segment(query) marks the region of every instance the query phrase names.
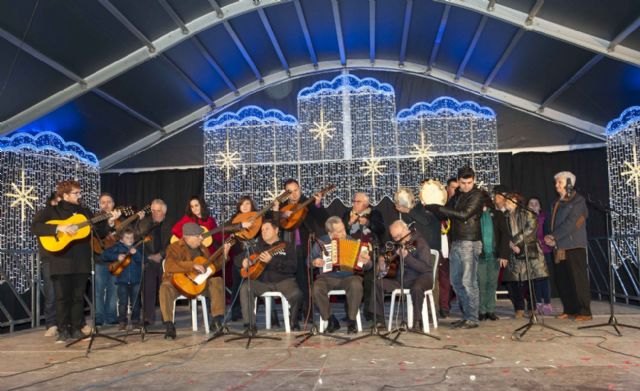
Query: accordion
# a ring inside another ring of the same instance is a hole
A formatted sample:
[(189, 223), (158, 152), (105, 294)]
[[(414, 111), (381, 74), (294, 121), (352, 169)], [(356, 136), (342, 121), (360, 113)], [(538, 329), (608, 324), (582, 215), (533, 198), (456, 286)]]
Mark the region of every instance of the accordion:
[(326, 252), (323, 256), (324, 263), (323, 272), (329, 272), (336, 268), (342, 271), (352, 272), (362, 270), (362, 263), (357, 261), (361, 253), (366, 253), (369, 251), (369, 247), (368, 243), (353, 239), (346, 238), (342, 239), (333, 239), (330, 244), (327, 244), (325, 248)]

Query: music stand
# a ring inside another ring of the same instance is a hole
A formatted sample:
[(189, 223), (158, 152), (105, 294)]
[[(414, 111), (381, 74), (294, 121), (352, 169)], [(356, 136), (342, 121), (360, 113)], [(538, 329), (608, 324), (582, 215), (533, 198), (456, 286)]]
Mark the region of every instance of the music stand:
[[(390, 345), (397, 344), (404, 346), (404, 344), (398, 340), (402, 333), (410, 333), (433, 338), (440, 341), (440, 337), (431, 334), (409, 328), (406, 320), (405, 309), (404, 277), (405, 263), (405, 257), (401, 251), (399, 252), (400, 270), (400, 288), (401, 292), (398, 304), (398, 309), (402, 314), (402, 320), (400, 325), (390, 331), (384, 338), (390, 340)], [(403, 249), (405, 248), (405, 244), (401, 243), (402, 239), (397, 244)], [(393, 334), (397, 334), (393, 338), (389, 337)], [(389, 314), (390, 318), (394, 315), (393, 314)], [(411, 235), (410, 231), (409, 235)]]
[[(613, 274), (614, 266), (614, 260), (617, 256), (613, 248), (615, 241), (615, 234), (610, 231), (611, 214), (615, 213), (619, 216), (621, 215), (609, 207), (593, 201), (589, 195), (586, 201), (598, 210), (605, 214), (606, 235), (609, 246), (609, 262), (608, 266), (609, 276), (609, 287), (608, 291), (609, 297), (610, 316), (608, 321), (605, 323), (583, 326), (578, 327), (578, 329), (586, 329), (607, 326), (612, 326), (619, 336), (623, 336), (618, 328), (618, 326), (636, 329), (640, 329), (640, 327), (626, 324), (619, 323), (616, 318), (614, 309), (615, 297), (615, 282)], [(638, 246), (638, 251), (640, 251), (640, 246)]]
[(96, 300), (95, 277), (95, 265), (93, 241), (94, 236), (94, 226), (90, 223), (90, 232), (91, 254), (90, 258), (91, 262), (91, 273), (92, 299), (90, 308), (93, 325), (90, 336), (84, 336), (66, 344), (67, 348), (85, 339), (89, 338), (89, 343), (86, 352), (87, 356), (90, 352), (93, 344), (96, 338), (101, 337), (123, 344), (127, 344), (126, 341), (116, 337), (100, 333), (96, 324), (96, 315), (95, 304)]
[[(250, 344), (253, 339), (278, 340), (282, 339), (278, 337), (264, 336), (258, 336), (254, 316), (255, 316), (253, 307), (255, 299), (251, 283), (251, 278), (247, 277), (246, 280), (248, 284), (249, 298), (248, 302), (249, 324), (248, 333), (244, 334), (236, 333), (232, 333), (241, 335), (225, 340), (224, 343), (228, 342), (247, 339), (247, 342), (245, 348), (249, 349)], [(246, 258), (249, 259), (251, 254), (251, 244), (249, 240), (242, 243), (244, 245)], [(208, 340), (211, 340), (218, 337), (216, 335)], [(270, 314), (266, 315), (270, 317)]]
[[(309, 296), (308, 310), (311, 314), (312, 325), (309, 331), (296, 336), (296, 339), (301, 338), (294, 346), (299, 347), (303, 345), (306, 341), (316, 336), (327, 337), (349, 342), (350, 339), (345, 337), (326, 333), (320, 333), (313, 319), (313, 288), (314, 284), (313, 267), (312, 263), (310, 261), (308, 256), (307, 268), (309, 288), (311, 292)], [(310, 232), (308, 243), (309, 252), (314, 242), (316, 241), (314, 232)]]
[[(531, 308), (528, 322), (524, 325), (515, 329), (512, 333), (512, 336), (519, 340), (535, 325), (539, 325), (543, 327), (569, 336), (573, 336), (572, 334), (555, 327), (545, 324), (544, 320), (540, 321), (534, 308), (534, 304), (537, 300), (530, 273), (531, 266), (526, 243), (524, 236), (524, 219), (520, 219), (520, 226), (519, 228), (523, 236), (523, 246), (525, 257), (525, 268), (528, 282), (529, 296), (529, 301)], [(526, 206), (504, 193), (500, 193), (504, 198), (512, 202), (517, 206), (513, 213), (519, 213), (519, 209), (524, 212), (523, 216), (530, 214), (536, 216), (535, 212)]]

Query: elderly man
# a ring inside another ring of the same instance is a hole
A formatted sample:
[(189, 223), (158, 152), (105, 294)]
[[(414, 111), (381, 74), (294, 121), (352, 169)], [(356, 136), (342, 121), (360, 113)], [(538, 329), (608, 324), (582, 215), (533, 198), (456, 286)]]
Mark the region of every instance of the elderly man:
[(144, 269), (142, 287), (144, 326), (152, 325), (155, 321), (157, 293), (162, 279), (162, 261), (165, 256), (165, 250), (169, 244), (171, 235), (171, 229), (172, 225), (166, 220), (167, 207), (165, 202), (161, 199), (154, 199), (151, 203), (150, 209), (151, 215), (146, 217), (144, 211), (138, 212), (140, 218), (134, 230), (136, 234), (136, 241), (140, 240), (150, 235), (151, 240), (144, 244)]
[[(321, 248), (319, 243), (314, 244), (309, 259), (312, 266), (319, 269), (319, 274), (313, 286), (313, 298), (322, 318), (329, 321), (327, 332), (332, 333), (340, 328), (339, 322), (332, 316), (328, 294), (329, 290), (345, 290), (347, 298), (348, 320), (348, 333), (357, 333), (356, 318), (362, 300), (363, 290), (363, 284), (362, 277), (349, 271), (341, 271), (338, 264), (331, 270), (324, 270), (325, 262), (322, 256), (332, 240), (348, 239), (345, 227), (340, 218), (332, 215), (324, 224), (328, 234), (318, 238), (325, 248)], [(368, 252), (360, 251), (358, 258), (358, 262), (365, 271), (370, 269), (372, 265)]]
[(586, 220), (589, 215), (584, 197), (574, 191), (573, 187), (576, 182), (575, 174), (565, 171), (555, 174), (555, 188), (560, 198), (554, 204), (551, 219), (550, 234), (544, 237), (545, 244), (554, 248), (555, 276), (556, 282), (563, 307), (563, 313), (556, 317), (562, 319), (575, 318), (576, 321), (592, 320), (590, 305), (590, 291), (587, 264), (587, 243)]
[[(387, 278), (377, 279), (377, 298), (375, 312), (379, 318), (384, 319), (384, 293), (392, 291), (401, 287), (401, 277), (405, 278), (403, 282), (404, 289), (410, 289), (413, 305), (414, 329), (422, 332), (422, 307), (425, 291), (433, 287), (433, 275), (434, 259), (432, 258), (429, 245), (421, 235), (412, 232), (404, 221), (396, 220), (389, 227), (390, 235), (397, 247), (394, 251), (394, 257), (397, 262), (404, 261), (404, 276), (401, 275), (399, 266), (394, 279)], [(384, 257), (380, 257), (378, 260), (379, 270), (385, 271), (388, 266)]]
[[(203, 265), (193, 262), (196, 257), (204, 257), (208, 259), (210, 255), (208, 249), (202, 245), (202, 238), (203, 228), (196, 224), (191, 222), (183, 225), (182, 229), (183, 239), (171, 244), (167, 249), (162, 283), (160, 287), (159, 296), (162, 315), (166, 328), (165, 339), (176, 339), (176, 332), (174, 322), (174, 301), (181, 294), (171, 282), (174, 273), (188, 273), (194, 271), (205, 274), (206, 270)], [(223, 281), (221, 277), (212, 277), (207, 280), (206, 291), (211, 300), (211, 314), (214, 320), (213, 331), (218, 331), (221, 327), (221, 321), (224, 311)]]

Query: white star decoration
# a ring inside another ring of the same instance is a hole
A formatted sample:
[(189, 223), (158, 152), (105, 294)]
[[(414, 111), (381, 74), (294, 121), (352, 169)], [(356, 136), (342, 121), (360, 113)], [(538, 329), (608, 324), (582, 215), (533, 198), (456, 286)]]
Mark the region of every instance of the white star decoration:
[(315, 133), (314, 140), (320, 138), (321, 150), (324, 151), (325, 143), (325, 138), (334, 138), (332, 133), (337, 128), (329, 127), (332, 121), (324, 122), (324, 115), (321, 109), (320, 116), (320, 123), (314, 121), (315, 128), (309, 129), (310, 133)]
[(415, 157), (414, 161), (421, 160), (421, 171), (423, 175), (425, 172), (425, 159), (429, 162), (433, 161), (431, 149), (433, 145), (430, 143), (425, 143), (425, 138), (423, 129), (421, 132), (421, 140), (420, 144), (413, 144), (414, 150), (411, 151), (411, 156)]
[(371, 175), (372, 187), (375, 188), (376, 184), (375, 180), (377, 175), (381, 175), (382, 173), (381, 169), (387, 166), (380, 164), (382, 159), (374, 157), (374, 151), (372, 146), (371, 149), (371, 157), (365, 160), (363, 166), (358, 169), (365, 170), (364, 175), (366, 176)]
[(635, 180), (636, 196), (640, 198), (640, 164), (638, 160), (637, 151), (635, 144), (632, 151), (633, 153), (633, 163), (626, 161), (625, 160), (624, 165), (629, 170), (621, 172), (621, 176), (629, 176), (626, 182), (628, 184), (632, 183), (630, 182)]
[(226, 170), (226, 179), (228, 180), (230, 176), (230, 168), (237, 168), (236, 162), (238, 162), (241, 160), (239, 152), (230, 152), (229, 147), (229, 139), (227, 136), (226, 145), (226, 152), (217, 152), (220, 157), (219, 159), (215, 159), (215, 162), (219, 164), (220, 169)]
[(34, 207), (30, 200), (37, 200), (37, 196), (31, 195), (31, 193), (34, 189), (33, 185), (25, 189), (25, 173), (23, 169), (21, 172), (21, 186), (20, 188), (14, 183), (11, 184), (12, 188), (14, 189), (15, 193), (6, 193), (6, 196), (11, 197), (16, 199), (9, 205), (14, 208), (17, 204), (21, 204), (21, 216), (23, 222), (25, 219), (25, 206), (29, 206), (32, 210)]
[(278, 184), (277, 179), (274, 174), (273, 183), (273, 190), (267, 190), (267, 197), (263, 198), (263, 201), (271, 202), (271, 201), (275, 200), (276, 197), (279, 196), (282, 191), (278, 188)]

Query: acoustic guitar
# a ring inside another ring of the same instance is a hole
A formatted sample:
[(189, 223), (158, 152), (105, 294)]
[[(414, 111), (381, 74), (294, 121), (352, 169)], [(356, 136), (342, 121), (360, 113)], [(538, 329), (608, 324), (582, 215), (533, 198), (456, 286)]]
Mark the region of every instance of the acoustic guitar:
[(262, 217), (272, 208), (276, 201), (283, 203), (288, 199), (290, 192), (288, 191), (284, 191), (272, 201), (262, 209), (259, 211), (254, 211), (237, 214), (232, 220), (233, 225), (245, 222), (252, 222), (251, 226), (237, 233), (236, 237), (243, 240), (247, 240), (255, 238), (260, 231), (262, 223)]
[[(93, 251), (97, 254), (102, 254), (106, 249), (110, 248), (115, 245), (118, 241), (122, 232), (126, 228), (132, 223), (139, 217), (137, 213), (132, 214), (126, 219), (121, 222), (116, 219), (115, 226), (115, 232), (109, 233), (106, 237), (101, 239), (96, 236), (93, 236)], [(150, 212), (150, 205), (146, 205), (141, 211), (146, 215)]]
[[(50, 252), (58, 252), (63, 250), (73, 241), (86, 238), (91, 233), (91, 226), (100, 222), (108, 219), (113, 216), (113, 212), (100, 214), (90, 219), (82, 214), (75, 214), (64, 220), (51, 220), (46, 222), (46, 224), (55, 225), (75, 225), (77, 229), (76, 234), (70, 234), (62, 232), (58, 232), (51, 236), (39, 236), (39, 240), (43, 247), (45, 249)], [(120, 210), (124, 214), (129, 215), (133, 213), (130, 207), (118, 207), (117, 210)]]
[[(267, 264), (263, 262), (258, 259), (261, 253), (260, 252), (249, 255), (249, 265), (250, 263), (249, 269), (241, 268), (240, 272), (242, 277), (251, 279), (256, 280), (262, 273), (267, 265)], [(287, 243), (282, 242), (264, 251), (268, 253), (272, 256), (280, 254), (284, 254), (284, 250), (286, 247)]]
[[(289, 204), (280, 208), (281, 215), (284, 212), (290, 211), (292, 213), (287, 217), (282, 217), (280, 221), (280, 225), (283, 229), (290, 230), (298, 227), (304, 220), (308, 212), (308, 207), (311, 203), (315, 201), (315, 197), (311, 197), (302, 203), (298, 204)], [(337, 187), (334, 185), (330, 185), (316, 193), (322, 197)]]
[(132, 260), (132, 256), (131, 249), (135, 249), (144, 243), (148, 242), (152, 240), (152, 236), (147, 236), (140, 240), (133, 245), (126, 254), (125, 258), (123, 260), (119, 260), (109, 263), (108, 269), (111, 274), (117, 277), (129, 266)]
[(192, 271), (184, 273), (174, 273), (171, 281), (174, 286), (180, 293), (189, 298), (194, 298), (201, 294), (206, 287), (208, 278), (216, 273), (216, 271), (221, 269), (230, 257), (224, 259), (224, 244), (228, 244), (233, 245), (237, 239), (232, 235), (225, 241), (223, 245), (214, 252), (208, 259), (202, 256), (197, 257), (192, 261), (196, 264), (202, 265), (205, 269), (205, 273), (200, 273), (196, 271)]

